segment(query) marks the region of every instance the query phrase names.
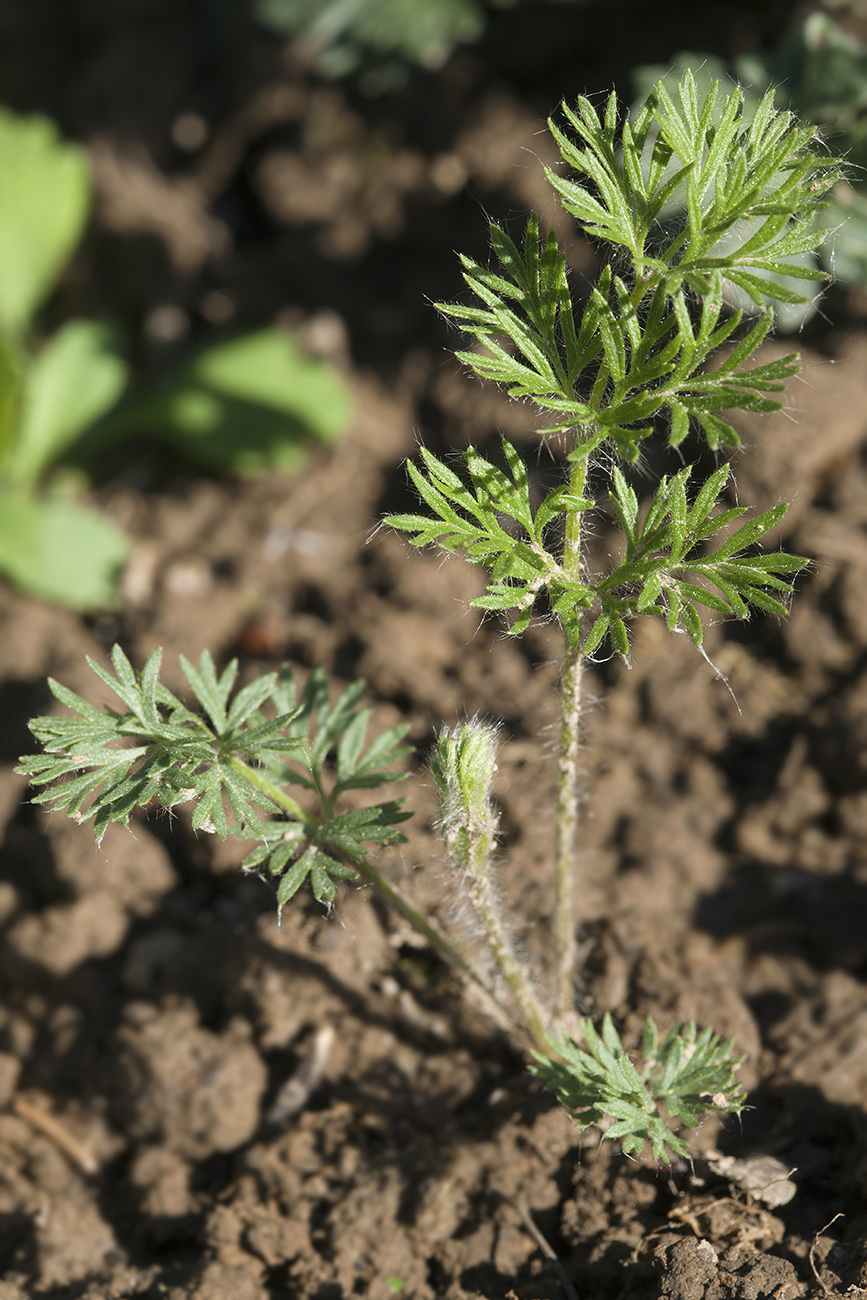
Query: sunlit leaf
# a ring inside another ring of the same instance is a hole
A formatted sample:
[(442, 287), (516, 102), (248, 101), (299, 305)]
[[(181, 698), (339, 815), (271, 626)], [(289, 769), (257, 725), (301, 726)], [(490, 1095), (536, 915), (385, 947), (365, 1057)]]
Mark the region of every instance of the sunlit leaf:
[(112, 333), (103, 325), (93, 321), (77, 320), (64, 325), (33, 359), (25, 371), (19, 423), (6, 471), (9, 480), (16, 485), (31, 486), (39, 481), (50, 466), (92, 424), (116, 403), (126, 383), (127, 367), (114, 350)]
[(19, 117), (7, 109), (0, 109), (0, 175), (4, 178), (0, 194), (0, 328), (19, 334), (26, 329), (82, 235), (90, 200), (90, 179), (85, 155), (79, 147), (61, 141), (53, 123), (43, 117)]
[(39, 598), (86, 611), (113, 603), (119, 576), (129, 550), (130, 542), (113, 524), (96, 512), (56, 496), (33, 497), (13, 490), (0, 491), (0, 573), (23, 590)]
[(95, 430), (91, 442), (93, 449), (136, 432), (165, 441), (210, 470), (252, 473), (272, 468), (297, 470), (311, 444), (332, 442), (346, 431), (351, 415), (351, 403), (345, 383), (329, 364), (305, 356), (290, 335), (279, 329), (267, 329), (212, 346), (178, 367), (153, 388), (138, 390)]

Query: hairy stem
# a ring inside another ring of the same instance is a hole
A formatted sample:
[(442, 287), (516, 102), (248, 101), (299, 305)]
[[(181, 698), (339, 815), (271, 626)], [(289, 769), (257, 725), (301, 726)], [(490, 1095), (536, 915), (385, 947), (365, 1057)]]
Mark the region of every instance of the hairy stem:
[[(576, 958), (575, 929), (575, 845), (578, 817), (578, 759), (580, 742), (581, 696), (583, 658), (580, 648), (580, 638), (575, 645), (564, 635), (564, 656), (561, 680), (561, 709), (558, 750), (558, 767), (555, 836), (554, 940), (555, 950), (555, 1010), (558, 1015), (566, 1015), (574, 1010), (574, 969)], [(564, 573), (579, 582), (581, 578), (581, 510), (575, 510), (567, 516), (563, 561)], [(569, 490), (572, 495), (583, 497), (587, 471), (587, 457), (574, 461)]]
[[(401, 890), (384, 876), (367, 858), (360, 855), (344, 853), (345, 861), (366, 880), (375, 886), (386, 899), (429, 943), (440, 956), (473, 982), (481, 991), (500, 1019), (504, 1019), (513, 1033), (520, 1037), (529, 1037), (538, 1049), (551, 1055), (551, 1048), (547, 1041), (541, 1020), (517, 1024), (514, 1013), (495, 993), (458, 948)], [(231, 765), (270, 800), (294, 818), (314, 827), (319, 824), (290, 795), (256, 769), (237, 758), (232, 758)]]
[(496, 965), (512, 991), (530, 1035), (541, 1051), (550, 1053), (547, 1036), (551, 1029), (546, 1016), (530, 984), (527, 973), (517, 958), (500, 916), (492, 891), (490, 877), (490, 855), (492, 840), (489, 835), (470, 836), (463, 865), (471, 901), (484, 931), (488, 946)]

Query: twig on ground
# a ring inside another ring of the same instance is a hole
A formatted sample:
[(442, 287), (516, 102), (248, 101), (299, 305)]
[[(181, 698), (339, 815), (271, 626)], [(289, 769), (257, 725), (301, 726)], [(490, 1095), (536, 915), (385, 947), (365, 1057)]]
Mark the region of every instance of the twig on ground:
[(844, 1217), (843, 1212), (837, 1212), (830, 1221), (815, 1233), (809, 1252), (808, 1257), (811, 1269), (817, 1282), (821, 1287), (825, 1295), (831, 1294), (831, 1289), (821, 1277), (817, 1269), (815, 1261), (815, 1252), (821, 1235), (840, 1218)]
[(99, 1172), (99, 1164), (94, 1155), (56, 1119), (47, 1112), (22, 1098), (16, 1098), (11, 1105), (14, 1113), (52, 1140), (83, 1173), (93, 1176)]

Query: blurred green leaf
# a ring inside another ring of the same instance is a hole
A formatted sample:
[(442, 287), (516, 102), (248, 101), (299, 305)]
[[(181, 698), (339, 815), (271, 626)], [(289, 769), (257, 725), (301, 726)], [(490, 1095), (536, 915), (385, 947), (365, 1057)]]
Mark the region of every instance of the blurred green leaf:
[(2, 474), (12, 451), (17, 430), (21, 379), (22, 359), (19, 347), (11, 340), (0, 337), (0, 474)]
[(121, 532), (98, 514), (62, 499), (47, 497), (39, 499), (14, 491), (1, 491), (0, 496), (0, 572), (25, 591), (43, 599), (82, 610), (109, 604), (114, 596), (119, 571), (129, 550), (129, 542)]
[(18, 486), (34, 486), (48, 468), (86, 429), (116, 403), (126, 383), (127, 367), (112, 347), (112, 334), (106, 326), (93, 321), (73, 320), (60, 329), (29, 364), (24, 377), (19, 426), (6, 469), (7, 480)]
[(845, 151), (854, 146), (856, 163), (862, 166), (866, 159), (862, 155), (867, 136), (864, 113), (867, 108), (867, 50), (861, 40), (846, 31), (827, 13), (817, 11), (808, 15), (789, 29), (771, 50), (754, 52), (737, 59), (736, 74), (757, 94), (772, 85), (778, 86), (777, 98), (800, 116), (814, 122), (827, 131), (842, 132), (849, 137)]
[(344, 433), (352, 413), (349, 392), (338, 374), (326, 363), (306, 357), (289, 335), (278, 329), (267, 329), (212, 347), (178, 367), (153, 388), (134, 397), (106, 419), (94, 434), (99, 445), (139, 432), (160, 438), (211, 470), (253, 473), (271, 468), (297, 469), (310, 442), (328, 443)]
[(441, 67), (457, 44), (475, 40), (483, 31), (484, 15), (478, 0), (256, 0), (255, 10), (260, 21), (278, 30), (298, 36), (313, 51), (321, 71), (332, 77), (343, 76), (371, 63), (416, 63), (429, 68)]
[(78, 242), (85, 223), (90, 198), (90, 183), (86, 157), (79, 147), (61, 142), (51, 121), (39, 117), (23, 118), (0, 108), (0, 176), (4, 177), (0, 197), (0, 328), (16, 333), (23, 332)]
[(829, 274), (845, 284), (862, 286), (867, 283), (867, 195), (859, 193), (848, 185), (839, 185), (832, 196), (827, 210), (822, 215), (822, 224), (834, 232), (820, 251), (822, 262)]

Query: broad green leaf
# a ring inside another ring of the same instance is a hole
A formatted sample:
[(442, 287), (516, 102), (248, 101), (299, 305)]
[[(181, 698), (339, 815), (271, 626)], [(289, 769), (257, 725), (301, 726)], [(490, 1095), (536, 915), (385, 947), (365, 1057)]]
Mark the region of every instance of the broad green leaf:
[(75, 320), (62, 327), (25, 368), (19, 424), (6, 470), (9, 480), (18, 486), (31, 487), (41, 479), (47, 469), (75, 442), (76, 438), (116, 403), (126, 383), (127, 367), (113, 349), (111, 331), (94, 321)]
[(116, 527), (96, 512), (56, 497), (35, 498), (10, 490), (0, 493), (0, 573), (29, 594), (83, 611), (110, 605), (114, 599), (119, 575), (129, 550), (129, 541)]
[(25, 331), (71, 255), (82, 234), (90, 200), (90, 179), (85, 155), (79, 147), (62, 142), (53, 123), (43, 117), (20, 117), (7, 109), (0, 109), (0, 175), (4, 179), (0, 191), (0, 328), (19, 335)]
[(331, 366), (305, 356), (291, 337), (280, 329), (267, 329), (211, 347), (175, 369), (153, 388), (139, 390), (94, 431), (94, 447), (139, 432), (169, 442), (191, 459), (212, 470), (254, 474), (270, 468), (297, 470), (310, 443), (330, 443), (347, 431), (352, 405), (345, 383)]

